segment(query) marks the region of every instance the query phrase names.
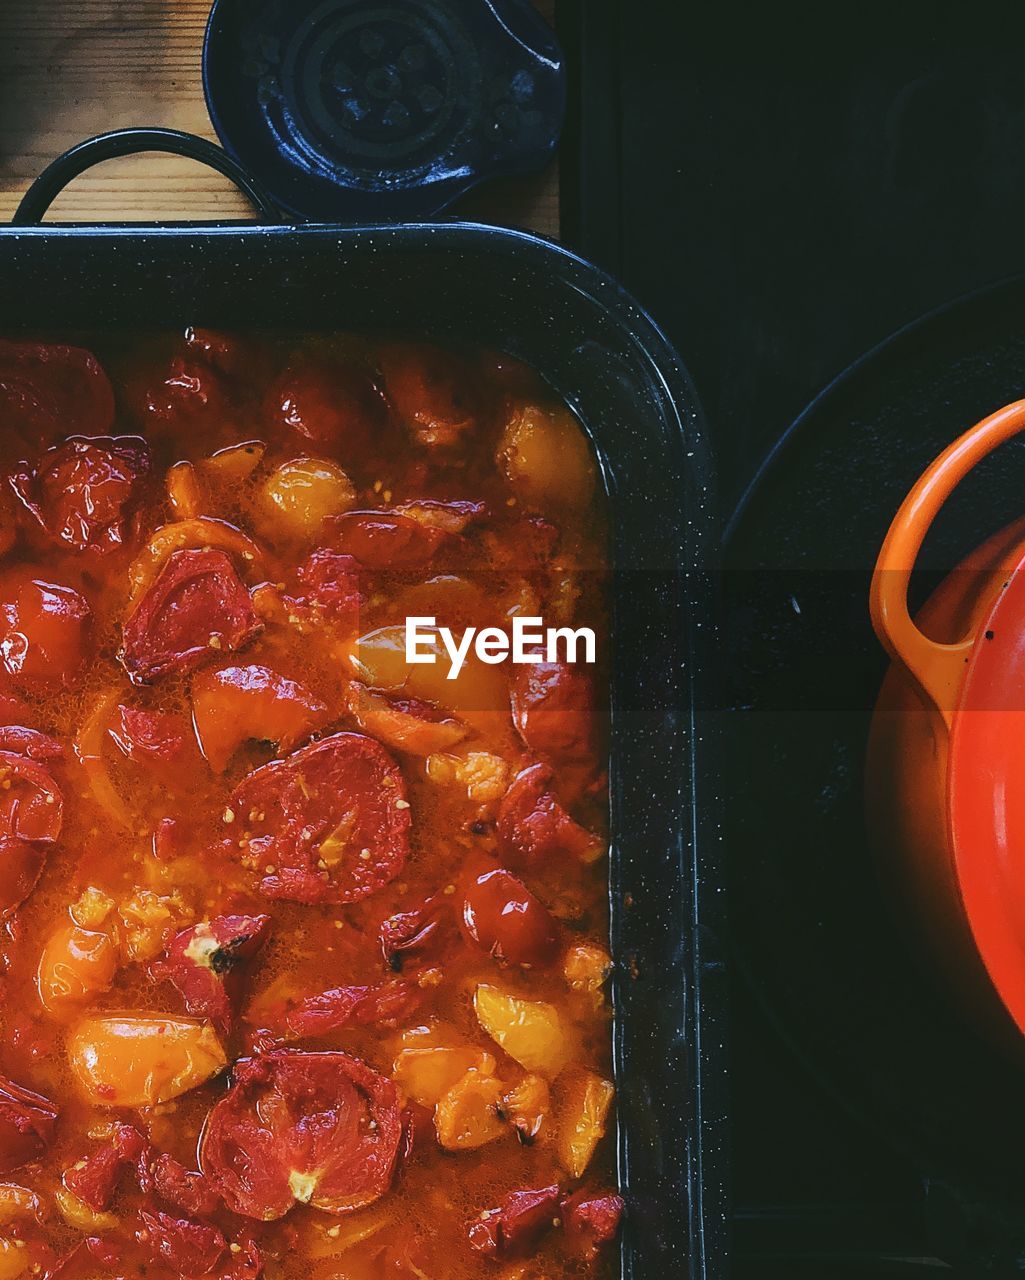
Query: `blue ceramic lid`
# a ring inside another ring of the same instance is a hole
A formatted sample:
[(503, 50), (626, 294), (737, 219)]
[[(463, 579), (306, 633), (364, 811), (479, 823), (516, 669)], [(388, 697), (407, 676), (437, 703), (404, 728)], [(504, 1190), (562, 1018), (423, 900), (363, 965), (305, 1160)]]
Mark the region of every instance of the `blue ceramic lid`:
[(435, 214), (479, 181), (538, 169), (553, 153), (562, 124), (566, 96), (563, 58), (555, 36), (527, 0), (216, 0), (209, 21), (204, 52), (204, 84), (210, 113), (223, 146), (260, 180), (282, 207), (308, 218), (326, 221), (410, 220)]

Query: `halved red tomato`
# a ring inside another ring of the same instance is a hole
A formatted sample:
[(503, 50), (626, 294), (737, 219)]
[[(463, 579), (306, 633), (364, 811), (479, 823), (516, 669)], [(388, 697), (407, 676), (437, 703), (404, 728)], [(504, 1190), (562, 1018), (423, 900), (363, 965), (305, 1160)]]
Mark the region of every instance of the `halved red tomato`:
[(398, 420), (409, 432), (415, 442), (429, 448), (450, 448), (478, 426), (481, 410), (478, 384), (473, 368), (455, 353), (443, 348), (422, 343), (391, 343), (379, 350), (379, 362), (384, 379), (386, 395)]
[(128, 513), (139, 479), (149, 468), (149, 451), (143, 439), (130, 437), (94, 439), (74, 438), (44, 454), (34, 470), (20, 470), (11, 476), (10, 483), (26, 509), (53, 540), (76, 551), (108, 552), (123, 547), (128, 539)]
[(172, 764), (182, 760), (188, 747), (187, 722), (174, 713), (122, 705), (118, 705), (108, 732), (121, 751), (131, 760), (144, 764)]
[(516, 666), (511, 687), (511, 700), (513, 721), (524, 743), (533, 751), (560, 765), (594, 758), (596, 731), (596, 714), (593, 684), (589, 674), (576, 663), (539, 661)]
[(385, 749), (371, 738), (356, 733), (340, 733), (308, 746), (281, 761), (274, 761), (250, 773), (234, 791), (226, 818), (242, 826), (245, 861), (265, 872), (260, 887), (268, 896), (303, 902), (354, 902), (375, 892), (396, 877), (408, 859), (410, 815), (402, 773)]
[(146, 683), (171, 672), (190, 671), (223, 653), (239, 650), (261, 630), (262, 624), (228, 554), (212, 548), (184, 549), (173, 552), (124, 624), (121, 659), (133, 682)]
[(344, 1214), (375, 1202), (390, 1189), (405, 1129), (396, 1086), (358, 1059), (339, 1052), (313, 1053), (279, 1050), (236, 1064), (234, 1085), (211, 1112), (204, 1131), (200, 1153), (201, 1169), (233, 1212), (264, 1221), (282, 1218), (298, 1201), (335, 1214)]
[(194, 723), (201, 750), (215, 773), (222, 773), (237, 749), (246, 741), (252, 739), (275, 742), (282, 751), (289, 752), (299, 743), (327, 724), (331, 717), (327, 706), (303, 685), (261, 665), (229, 667), (196, 675), (191, 690)]
[(547, 909), (521, 881), (504, 869), (495, 868), (470, 877), (464, 887), (460, 919), (464, 932), (475, 944), (498, 960), (521, 965), (544, 965), (552, 960), (558, 948), (559, 937), (556, 923)]
[(85, 599), (71, 587), (35, 578), (29, 568), (19, 568), (9, 572), (0, 579), (0, 659), (9, 675), (19, 682), (69, 685), (80, 672), (86, 658), (86, 646), (90, 609)]
[(60, 834), (63, 815), (63, 802), (62, 795), (48, 769), (37, 761), (6, 751), (0, 751), (0, 838), (28, 841), (54, 842)]
[(77, 347), (54, 344), (21, 343), (0, 339), (0, 417), (6, 429), (15, 431), (27, 442), (38, 444), (59, 434), (73, 433), (103, 435), (109, 430), (114, 417), (114, 395), (106, 374), (92, 353)]
[(7, 1079), (0, 1077), (0, 1172), (6, 1173), (42, 1156), (53, 1139), (58, 1113), (57, 1107), (45, 1097), (30, 1091)]
[(600, 837), (580, 826), (563, 807), (554, 792), (554, 771), (547, 765), (538, 763), (527, 767), (516, 775), (501, 803), (497, 823), (497, 832), (503, 848), (522, 862), (528, 864), (542, 861), (559, 854), (568, 854), (587, 862), (600, 857), (605, 845)]

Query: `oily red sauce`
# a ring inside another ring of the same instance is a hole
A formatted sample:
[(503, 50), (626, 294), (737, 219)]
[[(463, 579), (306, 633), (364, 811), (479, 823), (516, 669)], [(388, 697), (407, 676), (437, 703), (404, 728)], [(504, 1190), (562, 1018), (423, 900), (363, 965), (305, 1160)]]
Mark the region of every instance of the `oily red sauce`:
[(502, 355), (387, 340), (188, 332), (112, 342), (0, 341), (0, 1276), (304, 1278), (599, 1276), (610, 1271), (620, 1210), (612, 1176), (604, 746), (601, 669), (564, 661), (490, 665), (471, 657), (457, 679), (403, 657), (404, 618), (431, 616), (457, 633), (467, 626), (507, 628), (517, 613), (604, 634), (605, 531), (595, 464), (577, 421), (530, 370)]

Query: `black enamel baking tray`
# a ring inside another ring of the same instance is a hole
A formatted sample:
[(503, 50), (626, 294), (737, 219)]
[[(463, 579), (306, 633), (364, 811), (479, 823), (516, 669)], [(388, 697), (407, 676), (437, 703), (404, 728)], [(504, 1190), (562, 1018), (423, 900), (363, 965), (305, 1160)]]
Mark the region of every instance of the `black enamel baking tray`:
[[(609, 501), (613, 566), (612, 599), (611, 893), (620, 1184), (629, 1206), (622, 1248), (623, 1277), (719, 1277), (725, 1270), (724, 1064), (721, 966), (718, 961), (716, 772), (704, 712), (713, 646), (709, 573), (714, 544), (710, 466), (701, 411), (688, 374), (656, 325), (610, 277), (553, 243), (522, 233), (467, 223), (349, 227), (305, 225), (20, 226), (0, 229), (0, 330), (117, 330), (197, 324), (228, 328), (406, 330), (506, 349), (535, 367), (578, 412), (597, 449)], [(21, 210), (22, 219), (39, 216), (57, 187), (108, 147), (59, 164)]]

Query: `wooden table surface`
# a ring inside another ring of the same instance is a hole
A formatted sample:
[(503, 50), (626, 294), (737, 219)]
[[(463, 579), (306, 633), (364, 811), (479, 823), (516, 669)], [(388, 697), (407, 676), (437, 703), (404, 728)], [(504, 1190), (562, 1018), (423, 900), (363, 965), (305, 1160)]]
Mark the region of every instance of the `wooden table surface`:
[[(27, 185), (49, 161), (80, 140), (108, 129), (158, 124), (216, 139), (205, 105), (201, 77), (201, 49), (210, 0), (0, 0), (0, 223), (9, 219)], [(178, 156), (147, 155), (111, 161), (80, 176), (53, 207), (53, 219), (67, 221), (114, 221), (158, 219), (216, 219), (246, 216), (247, 206), (223, 177)], [(558, 178), (556, 165), (534, 178), (492, 184), (467, 196), (453, 211), (463, 216), (529, 228), (553, 236), (558, 233)], [(539, 0), (539, 8), (550, 17), (554, 0)]]

